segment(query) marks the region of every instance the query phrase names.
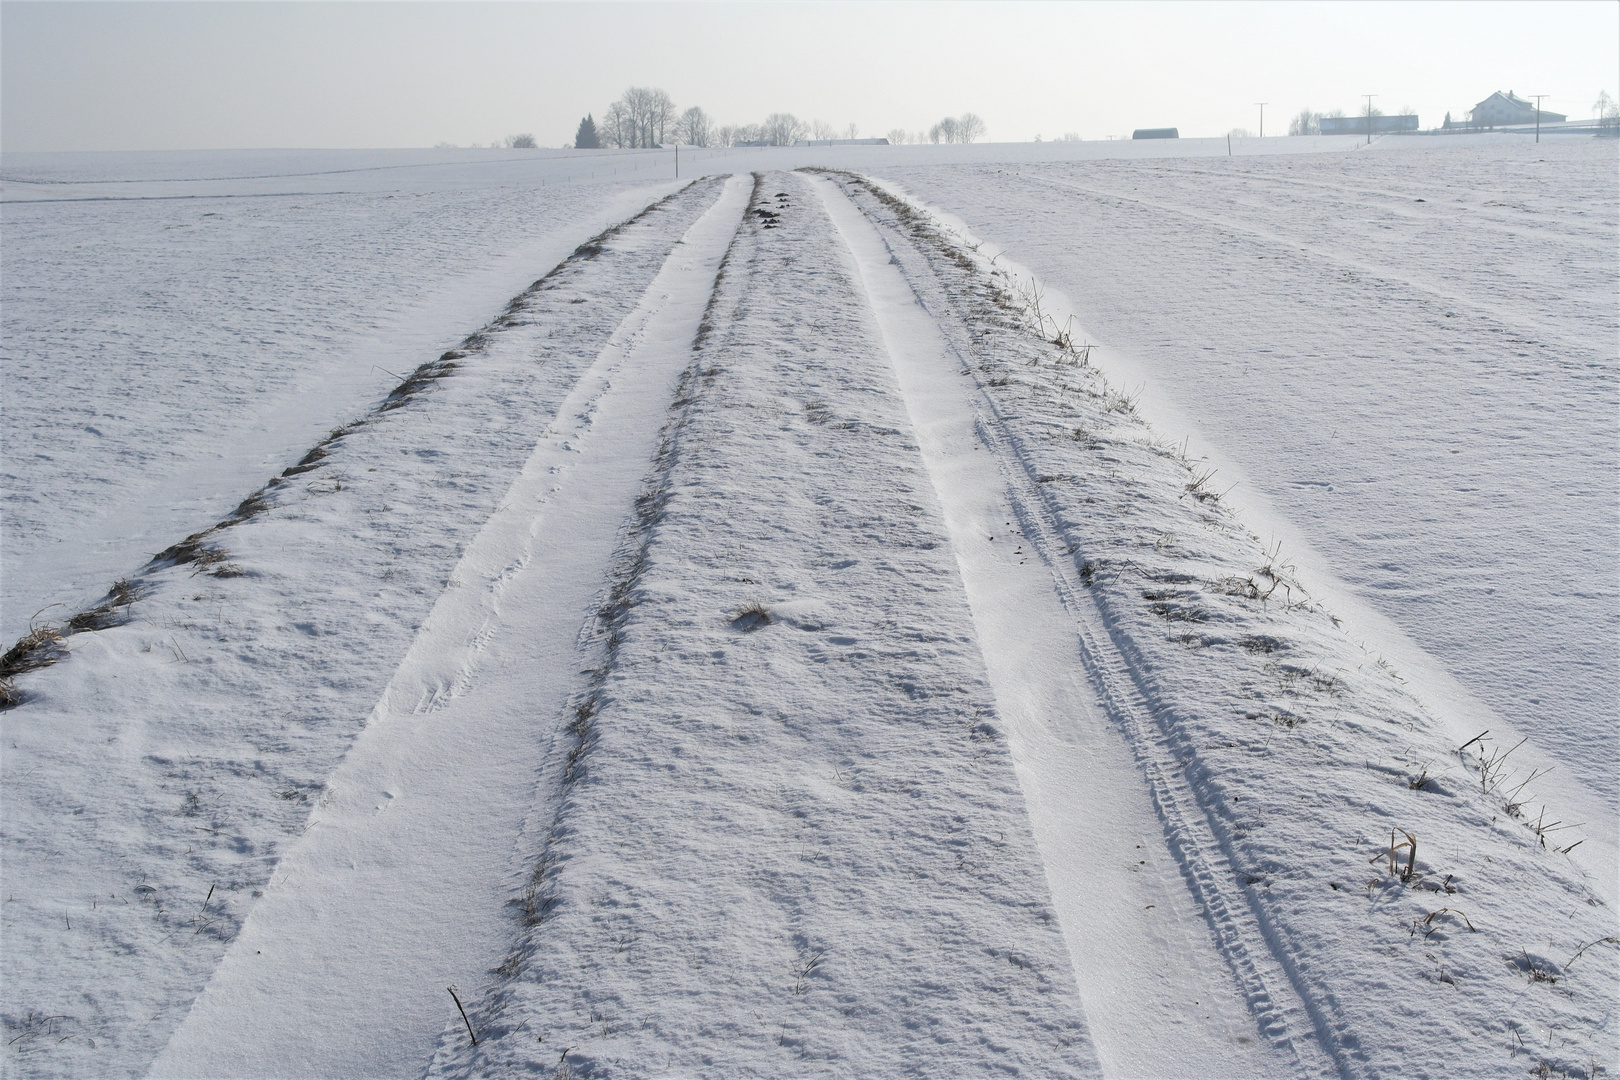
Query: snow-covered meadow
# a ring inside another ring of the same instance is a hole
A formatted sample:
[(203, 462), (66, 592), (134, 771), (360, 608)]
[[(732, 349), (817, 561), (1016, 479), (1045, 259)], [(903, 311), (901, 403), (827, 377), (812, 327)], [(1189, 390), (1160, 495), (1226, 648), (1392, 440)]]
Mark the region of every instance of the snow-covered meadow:
[(1615, 240), (1620, 229), (1612, 144), (1486, 139), (1259, 139), (1229, 158), (1224, 143), (824, 148), (684, 156), (678, 181), (669, 154), (472, 153), (8, 156), (4, 162), (4, 632), (23, 647), (0, 758), (6, 1074), (199, 1076), (804, 1075), (1592, 1076), (1620, 1068), (1616, 842)]

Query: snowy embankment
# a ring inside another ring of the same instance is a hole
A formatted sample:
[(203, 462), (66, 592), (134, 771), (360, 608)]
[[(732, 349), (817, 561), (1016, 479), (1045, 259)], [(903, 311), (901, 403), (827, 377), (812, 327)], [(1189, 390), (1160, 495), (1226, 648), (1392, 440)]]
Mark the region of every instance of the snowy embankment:
[(751, 1075), (1474, 1076), (1614, 1070), (1620, 969), (1611, 892), (1563, 853), (1580, 835), (1534, 816), (1497, 738), (1462, 742), (1220, 493), (1220, 486), (1095, 367), (1078, 327), (1041, 318), (1038, 285), (882, 184), (847, 174), (770, 174), (700, 182), (576, 253), (493, 322), (313, 450), (216, 528), (175, 545), (93, 614), (65, 657), (45, 643), (4, 721), (7, 1070), (23, 1075)]

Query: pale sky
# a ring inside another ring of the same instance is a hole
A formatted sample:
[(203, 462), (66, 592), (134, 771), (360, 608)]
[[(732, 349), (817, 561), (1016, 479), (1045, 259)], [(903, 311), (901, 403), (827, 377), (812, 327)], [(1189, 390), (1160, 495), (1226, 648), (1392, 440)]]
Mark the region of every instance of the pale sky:
[(1458, 3), (574, 3), (76, 2), (0, 3), (0, 147), (8, 151), (402, 147), (481, 143), (528, 131), (545, 147), (569, 142), (582, 114), (597, 114), (631, 84), (664, 88), (682, 109), (697, 103), (721, 123), (756, 122), (774, 110), (859, 128), (864, 136), (925, 128), (942, 117), (973, 110), (986, 120), (991, 141), (1121, 136), (1140, 126), (1178, 126), (1184, 136), (1215, 136), (1239, 126), (1255, 132), (1264, 100), (1266, 135), (1281, 134), (1299, 109), (1359, 111), (1368, 92), (1387, 113), (1411, 106), (1428, 128), (1498, 90), (1548, 94), (1544, 108), (1586, 118), (1600, 90), (1620, 97), (1620, 3)]

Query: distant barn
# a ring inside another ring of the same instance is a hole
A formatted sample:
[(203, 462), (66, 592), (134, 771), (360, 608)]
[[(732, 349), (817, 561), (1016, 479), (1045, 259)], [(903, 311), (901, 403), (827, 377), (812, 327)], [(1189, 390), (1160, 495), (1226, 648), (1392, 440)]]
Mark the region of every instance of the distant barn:
[(1173, 127), (1165, 128), (1152, 128), (1136, 129), (1133, 133), (1132, 139), (1174, 139), (1179, 138), (1178, 128)]
[(1319, 121), (1319, 132), (1324, 135), (1353, 134), (1368, 135), (1369, 131), (1373, 134), (1418, 131), (1419, 119), (1416, 114), (1397, 114), (1391, 115), (1321, 117)]

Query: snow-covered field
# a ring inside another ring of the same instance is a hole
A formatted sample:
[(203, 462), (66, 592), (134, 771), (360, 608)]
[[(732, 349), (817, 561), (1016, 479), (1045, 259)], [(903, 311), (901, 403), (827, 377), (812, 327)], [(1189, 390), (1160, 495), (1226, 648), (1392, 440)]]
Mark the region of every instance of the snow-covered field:
[(1262, 156), (1219, 157), (1215, 146), (886, 148), (714, 155), (678, 183), (653, 155), (68, 155), (4, 161), (4, 630), (57, 627), (8, 654), (20, 703), (3, 715), (0, 949), (7, 1076), (243, 1076), (1592, 1076), (1620, 1068), (1615, 782), (1615, 148), (1593, 143), (1353, 141), (1276, 139)]

